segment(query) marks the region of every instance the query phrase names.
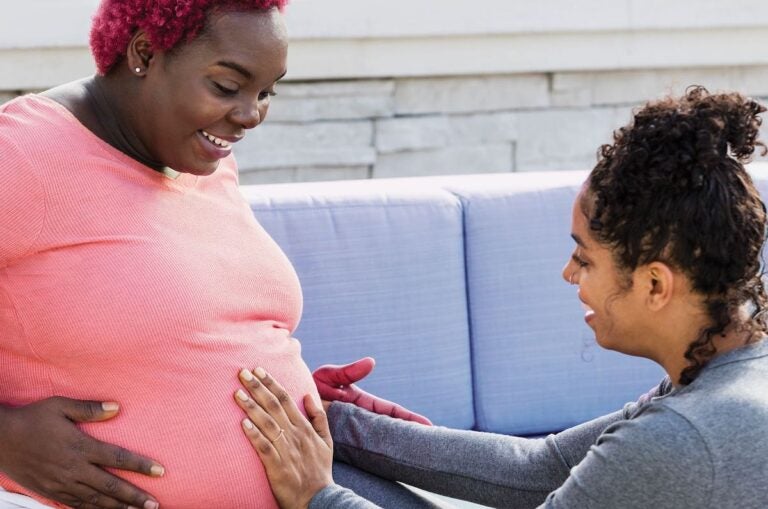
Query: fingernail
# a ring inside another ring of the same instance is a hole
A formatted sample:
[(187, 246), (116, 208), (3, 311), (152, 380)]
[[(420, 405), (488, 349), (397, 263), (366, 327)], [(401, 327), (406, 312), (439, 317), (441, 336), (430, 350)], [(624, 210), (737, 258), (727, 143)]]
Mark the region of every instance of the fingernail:
[(247, 429), (250, 430), (251, 430), (254, 428), (254, 424), (253, 423), (250, 419), (247, 418), (242, 421), (243, 426)]
[(114, 402), (102, 402), (101, 406), (102, 406), (103, 411), (108, 412), (112, 412), (116, 411), (120, 408), (119, 407), (118, 403)]
[(238, 389), (236, 393), (236, 397), (240, 400), (244, 402), (248, 401), (249, 397), (248, 396), (242, 389)]
[(157, 477), (163, 476), (164, 474), (164, 467), (156, 464), (151, 466), (150, 471), (151, 475)]
[(267, 374), (265, 370), (263, 368), (259, 367), (257, 367), (254, 371), (254, 372), (258, 378), (263, 379), (265, 378)]
[(155, 501), (147, 500), (144, 504), (144, 509), (158, 509), (159, 507), (159, 503)]
[(253, 380), (253, 375), (250, 371), (246, 369), (242, 369), (240, 372), (240, 376), (244, 381), (249, 382)]

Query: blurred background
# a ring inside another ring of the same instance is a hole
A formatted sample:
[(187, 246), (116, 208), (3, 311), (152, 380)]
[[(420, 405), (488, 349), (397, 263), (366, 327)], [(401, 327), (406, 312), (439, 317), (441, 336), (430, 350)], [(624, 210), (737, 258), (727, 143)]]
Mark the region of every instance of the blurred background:
[[(609, 141), (612, 130), (630, 121), (632, 108), (651, 98), (683, 91), (689, 84), (701, 84), (712, 90), (736, 89), (754, 97), (768, 99), (768, 3), (763, 0), (487, 0), (480, 2), (445, 0), (292, 0), (285, 13), (291, 38), (288, 75), (277, 88), (267, 122), (250, 134), (236, 149), (243, 184), (448, 174), (591, 168), (598, 146)], [(24, 2), (4, 2), (0, 24), (0, 104), (24, 92), (36, 91), (94, 73), (87, 45), (89, 20), (99, 0), (28, 0)]]

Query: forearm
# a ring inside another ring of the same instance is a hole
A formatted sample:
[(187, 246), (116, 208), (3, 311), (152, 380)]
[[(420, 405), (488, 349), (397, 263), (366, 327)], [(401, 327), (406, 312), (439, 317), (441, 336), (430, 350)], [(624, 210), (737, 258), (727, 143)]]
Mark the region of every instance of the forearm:
[[(10, 408), (4, 404), (0, 404), (0, 437), (12, 438), (13, 433), (9, 428)], [(7, 470), (5, 465), (6, 461), (7, 448), (0, 445), (0, 472), (4, 472)], [(0, 443), (2, 443), (1, 439)]]
[(553, 436), (543, 439), (530, 439), (485, 433), (424, 426), (369, 413), (352, 406), (334, 403), (328, 411), (334, 440), (337, 459), (386, 478), (401, 481), (434, 492), (497, 507), (534, 507), (543, 502), (547, 494), (560, 486), (567, 478), (571, 462), (579, 453), (583, 456), (602, 430), (609, 424), (622, 418), (619, 413), (594, 421), (592, 425), (576, 428), (562, 439), (566, 451), (560, 451), (560, 438)]

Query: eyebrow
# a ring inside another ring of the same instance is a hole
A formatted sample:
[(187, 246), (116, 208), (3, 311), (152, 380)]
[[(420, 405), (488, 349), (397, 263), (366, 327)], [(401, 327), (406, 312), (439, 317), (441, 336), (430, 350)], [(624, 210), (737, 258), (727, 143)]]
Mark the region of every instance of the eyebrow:
[(576, 243), (578, 245), (585, 249), (587, 249), (586, 245), (583, 241), (577, 234), (573, 233), (570, 234), (572, 238)]
[[(244, 67), (234, 62), (230, 61), (217, 61), (216, 65), (234, 70), (245, 77), (246, 79), (251, 80), (253, 79), (253, 74)], [(274, 80), (276, 82), (283, 78), (287, 74), (287, 70), (284, 70), (281, 75)]]
[(252, 73), (242, 66), (234, 62), (228, 61), (218, 61), (215, 65), (231, 69), (239, 73), (249, 80), (253, 79)]

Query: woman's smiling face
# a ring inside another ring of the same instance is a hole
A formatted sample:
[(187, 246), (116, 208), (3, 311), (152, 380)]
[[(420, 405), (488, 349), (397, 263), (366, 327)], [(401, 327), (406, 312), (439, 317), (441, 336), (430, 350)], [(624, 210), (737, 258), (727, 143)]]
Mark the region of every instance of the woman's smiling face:
[(150, 58), (143, 78), (137, 124), (137, 134), (151, 159), (178, 171), (207, 176), (215, 171), (220, 161), (231, 153), (232, 145), (243, 138), (247, 130), (258, 126), (265, 118), (276, 83), (286, 73), (287, 37), (280, 13), (274, 8), (267, 11), (233, 12), (211, 14), (206, 32), (193, 41), (182, 45), (169, 52), (155, 52)]
[(617, 267), (611, 250), (594, 239), (589, 230), (589, 222), (582, 206), (585, 191), (583, 190), (576, 198), (572, 211), (572, 224), (571, 235), (576, 244), (575, 250), (563, 270), (563, 278), (578, 287), (578, 296), (585, 309), (585, 322), (594, 330), (597, 341), (602, 347), (633, 355), (648, 355), (643, 345), (645, 328), (642, 318), (643, 294), (627, 275), (621, 273)]

